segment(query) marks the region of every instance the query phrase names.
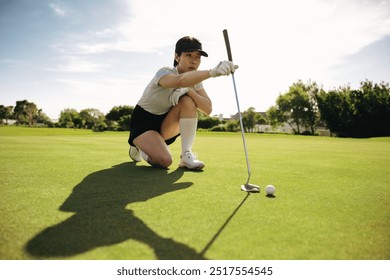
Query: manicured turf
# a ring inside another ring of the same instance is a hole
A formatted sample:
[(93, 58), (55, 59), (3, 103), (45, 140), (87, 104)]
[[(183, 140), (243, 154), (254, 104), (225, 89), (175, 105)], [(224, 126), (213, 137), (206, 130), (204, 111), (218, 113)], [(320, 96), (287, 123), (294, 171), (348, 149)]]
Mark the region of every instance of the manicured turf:
[[(247, 177), (241, 135), (228, 133), (199, 133), (194, 149), (206, 164), (204, 172), (191, 172), (177, 169), (180, 147), (180, 140), (171, 146), (175, 164), (168, 171), (151, 168), (144, 163), (138, 164), (131, 163), (128, 157), (127, 133), (115, 132), (94, 133), (86, 130), (0, 127), (0, 259), (271, 259), (390, 259), (390, 138), (352, 139), (255, 134), (247, 135), (248, 149), (252, 170), (251, 182), (261, 186), (261, 193), (248, 195), (239, 189)], [(266, 198), (264, 188), (268, 183), (276, 186), (275, 198)]]

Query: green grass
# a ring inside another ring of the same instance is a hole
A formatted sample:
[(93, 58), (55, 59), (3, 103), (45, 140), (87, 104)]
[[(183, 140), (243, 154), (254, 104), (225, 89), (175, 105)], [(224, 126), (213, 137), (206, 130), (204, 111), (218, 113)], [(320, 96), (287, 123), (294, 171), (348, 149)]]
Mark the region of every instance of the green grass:
[[(390, 259), (390, 138), (350, 139), (280, 135), (247, 135), (248, 150), (252, 169), (251, 183), (261, 185), (261, 193), (248, 195), (239, 189), (246, 180), (246, 167), (241, 135), (228, 133), (199, 133), (194, 149), (206, 164), (204, 172), (191, 172), (176, 168), (180, 150), (180, 139), (170, 147), (174, 156), (174, 165), (168, 170), (153, 169), (144, 163), (132, 164), (128, 157), (127, 133), (115, 132), (94, 133), (86, 130), (0, 127), (0, 259), (245, 259), (307, 259), (311, 260), (344, 259)], [(266, 198), (264, 188), (268, 183), (276, 186), (276, 198)]]

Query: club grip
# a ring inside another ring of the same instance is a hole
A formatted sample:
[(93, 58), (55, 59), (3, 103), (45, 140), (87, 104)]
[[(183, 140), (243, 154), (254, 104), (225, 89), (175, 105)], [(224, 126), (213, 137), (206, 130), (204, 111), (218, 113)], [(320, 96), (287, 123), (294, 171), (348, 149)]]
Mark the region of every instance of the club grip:
[(225, 28), (223, 31), (223, 34), (225, 42), (227, 52), (229, 61), (233, 61), (230, 45), (228, 34), (228, 32)]

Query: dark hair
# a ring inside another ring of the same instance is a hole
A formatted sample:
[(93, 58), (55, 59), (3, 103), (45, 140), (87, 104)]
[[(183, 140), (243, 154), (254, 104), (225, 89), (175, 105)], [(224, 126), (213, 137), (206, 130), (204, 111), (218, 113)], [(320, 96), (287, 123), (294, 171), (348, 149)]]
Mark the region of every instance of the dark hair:
[[(185, 36), (177, 41), (175, 49), (175, 55), (176, 53), (179, 57), (180, 56), (182, 52), (189, 52), (196, 51), (200, 52), (202, 56), (208, 57), (208, 54), (204, 51), (202, 50), (202, 46), (201, 42), (197, 39), (193, 37), (189, 36)], [(175, 58), (174, 61), (174, 67), (176, 67), (178, 63)]]

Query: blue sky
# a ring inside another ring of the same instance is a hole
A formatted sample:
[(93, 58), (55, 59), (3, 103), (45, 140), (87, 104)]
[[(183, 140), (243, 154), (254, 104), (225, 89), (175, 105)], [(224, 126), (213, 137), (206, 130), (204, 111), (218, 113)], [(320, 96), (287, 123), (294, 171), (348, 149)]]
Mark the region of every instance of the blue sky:
[[(184, 35), (192, 35), (201, 40), (210, 57), (202, 59), (201, 69), (210, 69), (220, 61), (226, 59), (226, 52), (222, 34), (222, 29), (228, 29), (234, 60), (240, 67), (235, 76), (241, 109), (245, 110), (251, 106), (262, 112), (274, 104), (278, 95), (287, 91), (290, 85), (300, 79), (305, 82), (311, 80), (323, 85), (326, 90), (348, 84), (356, 88), (363, 79), (390, 82), (390, 0), (271, 0), (243, 1), (220, 0), (209, 1), (155, 0), (0, 0), (0, 105), (15, 105), (15, 101), (26, 99), (37, 104), (50, 118), (58, 118), (62, 109), (71, 108), (79, 109), (96, 108), (107, 114), (112, 107), (119, 105), (135, 105), (142, 93), (145, 86), (160, 67), (172, 65), (175, 42)], [(230, 77), (205, 80), (204, 85), (213, 102), (213, 113), (228, 116), (237, 112), (232, 82)]]

